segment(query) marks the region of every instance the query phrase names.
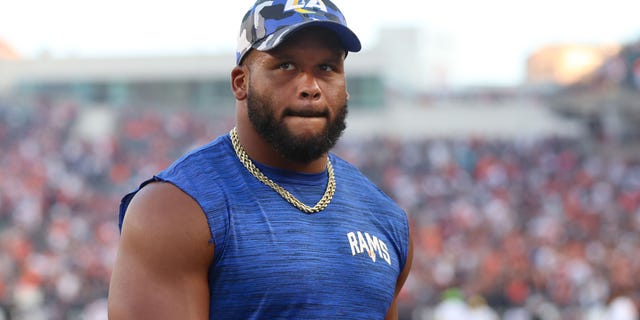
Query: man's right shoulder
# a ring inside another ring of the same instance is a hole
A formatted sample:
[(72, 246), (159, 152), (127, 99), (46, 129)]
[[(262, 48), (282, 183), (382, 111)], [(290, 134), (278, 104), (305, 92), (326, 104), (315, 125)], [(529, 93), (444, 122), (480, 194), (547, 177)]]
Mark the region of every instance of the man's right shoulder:
[(172, 183), (157, 181), (148, 184), (139, 190), (131, 200), (127, 209), (127, 219), (139, 219), (147, 223), (156, 219), (161, 219), (171, 221), (174, 219), (183, 219), (190, 215), (184, 215), (185, 211), (192, 211), (196, 212), (201, 216), (201, 209), (194, 199)]
[(172, 184), (163, 182), (152, 182), (143, 188), (132, 198), (123, 221), (123, 231), (145, 234), (151, 238), (157, 237), (161, 238), (165, 235), (170, 235), (178, 231), (191, 234), (193, 239), (200, 239), (206, 243), (210, 240), (210, 235), (204, 215), (201, 208), (194, 199)]
[[(215, 246), (212, 242), (205, 217), (194, 200), (170, 183), (152, 182), (140, 190), (132, 199), (123, 223), (116, 261), (110, 287), (110, 312), (125, 314), (132, 312), (145, 315), (158, 311), (157, 306), (166, 307), (182, 297), (167, 297), (167, 293), (172, 294), (184, 288), (206, 288), (198, 292), (206, 294), (207, 271), (214, 257)], [(163, 292), (162, 288), (169, 288), (168, 292)], [(181, 294), (190, 294), (193, 292), (185, 292)]]

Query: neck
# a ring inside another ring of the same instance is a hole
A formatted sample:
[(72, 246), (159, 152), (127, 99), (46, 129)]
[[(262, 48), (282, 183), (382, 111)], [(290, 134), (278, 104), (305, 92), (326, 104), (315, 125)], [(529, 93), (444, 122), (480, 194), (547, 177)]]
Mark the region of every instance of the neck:
[(321, 199), (317, 202), (315, 206), (311, 207), (302, 202), (281, 186), (262, 173), (259, 168), (256, 167), (255, 164), (249, 157), (240, 144), (236, 127), (230, 131), (231, 140), (233, 147), (238, 159), (247, 170), (257, 179), (275, 191), (284, 199), (298, 209), (306, 213), (315, 213), (323, 210), (328, 206), (335, 192), (336, 185), (334, 171), (331, 162), (327, 160), (327, 171), (328, 177), (326, 189)]

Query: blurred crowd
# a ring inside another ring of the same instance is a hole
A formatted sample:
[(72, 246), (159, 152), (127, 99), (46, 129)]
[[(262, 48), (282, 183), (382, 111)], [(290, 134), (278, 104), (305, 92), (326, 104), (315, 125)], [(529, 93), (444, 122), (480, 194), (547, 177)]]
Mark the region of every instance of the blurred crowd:
[[(531, 140), (435, 139), (397, 140), (392, 138), (350, 139), (346, 136), (334, 151), (352, 162), (409, 212), (414, 235), (415, 251), (413, 270), (400, 296), (401, 319), (625, 319), (624, 314), (637, 318), (640, 289), (640, 162), (601, 150), (582, 139), (553, 137)], [(151, 111), (118, 111), (113, 134), (87, 139), (75, 130), (82, 108), (75, 104), (43, 104), (33, 108), (0, 107), (0, 319), (105, 319), (108, 283), (119, 237), (116, 214), (121, 196), (189, 150), (229, 130), (233, 119), (213, 119), (183, 112), (163, 114)], [(485, 318), (470, 313), (482, 309)]]
[(186, 149), (205, 141), (198, 138), (207, 138), (210, 124), (199, 124), (198, 117), (176, 114), (166, 118), (155, 112), (136, 114), (121, 114), (113, 134), (89, 139), (78, 134), (78, 123), (81, 109), (75, 104), (42, 104), (35, 108), (18, 108), (0, 105), (0, 238), (0, 319), (106, 319), (106, 301), (109, 278), (114, 261), (119, 234), (117, 226), (117, 210), (121, 196), (168, 164)]
[[(356, 164), (409, 212), (413, 223), (416, 256), (402, 303), (412, 309), (416, 306), (427, 306), (414, 312), (414, 319), (433, 319), (434, 307), (444, 300), (443, 293), (453, 289), (459, 290), (468, 307), (486, 304), (507, 319), (588, 319), (636, 319), (640, 298), (640, 165), (639, 159), (622, 158), (622, 154), (600, 152), (600, 147), (580, 139), (555, 137), (535, 140), (484, 141), (480, 139), (459, 139), (403, 141), (388, 139), (349, 142), (342, 145), (339, 152)], [(622, 303), (631, 317), (618, 318), (606, 312)], [(440, 319), (473, 319), (467, 316)]]

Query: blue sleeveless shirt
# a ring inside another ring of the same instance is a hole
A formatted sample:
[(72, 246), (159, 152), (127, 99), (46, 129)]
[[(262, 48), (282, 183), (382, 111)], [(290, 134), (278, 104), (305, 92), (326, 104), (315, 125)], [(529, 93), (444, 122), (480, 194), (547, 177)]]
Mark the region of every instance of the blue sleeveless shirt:
[[(277, 193), (251, 175), (238, 159), (227, 134), (200, 148), (186, 154), (168, 168), (141, 184), (140, 188), (154, 180), (172, 183), (195, 200), (199, 204), (207, 219), (215, 248), (215, 255), (209, 270), (210, 306), (210, 319), (383, 319), (392, 301), (398, 277), (406, 262), (408, 251), (408, 222), (405, 212), (354, 167), (334, 154), (329, 154), (335, 173), (336, 191), (328, 207), (318, 213), (306, 214), (291, 205)], [(305, 174), (278, 169), (256, 163), (262, 172), (307, 205), (314, 206), (324, 193), (327, 181), (327, 173)], [(120, 208), (119, 223), (121, 228), (126, 208), (137, 190), (123, 197)]]

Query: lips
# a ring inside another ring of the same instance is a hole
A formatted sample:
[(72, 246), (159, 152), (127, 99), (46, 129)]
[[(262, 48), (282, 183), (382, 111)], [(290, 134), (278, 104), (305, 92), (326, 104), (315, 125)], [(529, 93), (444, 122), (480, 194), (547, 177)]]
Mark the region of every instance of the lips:
[(322, 117), (327, 118), (329, 115), (327, 111), (317, 111), (309, 109), (305, 109), (301, 110), (286, 110), (283, 115), (285, 116), (298, 117), (318, 118)]

